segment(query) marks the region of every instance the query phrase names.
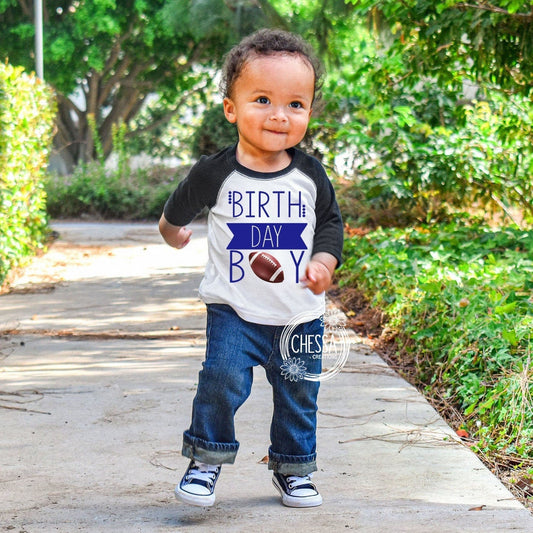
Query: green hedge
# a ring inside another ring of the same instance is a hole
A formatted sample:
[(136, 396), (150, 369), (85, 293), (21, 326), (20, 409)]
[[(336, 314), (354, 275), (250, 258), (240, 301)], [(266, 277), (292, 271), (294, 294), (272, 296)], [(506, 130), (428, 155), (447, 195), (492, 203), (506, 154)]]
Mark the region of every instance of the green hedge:
[(347, 239), (345, 246), (345, 262), (340, 270), (341, 286), (357, 286), (389, 317), (387, 337), (396, 337), (398, 351), (393, 358), (401, 367), (405, 365), (416, 371), (416, 380), (441, 405), (453, 405), (462, 415), (477, 450), (488, 456), (493, 452), (533, 459), (533, 368), (531, 362), (531, 334), (533, 327), (533, 232), (512, 227), (491, 228), (479, 225), (448, 224), (404, 229), (378, 229), (364, 236)]
[(45, 238), (46, 224), (45, 196), (43, 183), (52, 136), (55, 108), (52, 94), (49, 88), (34, 76), (25, 74), (22, 68), (0, 63), (0, 285), (4, 281), (9, 270), (42, 246)]

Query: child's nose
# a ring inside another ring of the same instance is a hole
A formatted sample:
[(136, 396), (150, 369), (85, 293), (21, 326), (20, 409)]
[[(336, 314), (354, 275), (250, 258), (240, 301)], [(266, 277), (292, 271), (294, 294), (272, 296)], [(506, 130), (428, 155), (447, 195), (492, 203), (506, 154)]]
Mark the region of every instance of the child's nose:
[(282, 122), (286, 122), (288, 120), (284, 109), (280, 106), (281, 107), (277, 107), (273, 108), (271, 116), (271, 120), (276, 121)]

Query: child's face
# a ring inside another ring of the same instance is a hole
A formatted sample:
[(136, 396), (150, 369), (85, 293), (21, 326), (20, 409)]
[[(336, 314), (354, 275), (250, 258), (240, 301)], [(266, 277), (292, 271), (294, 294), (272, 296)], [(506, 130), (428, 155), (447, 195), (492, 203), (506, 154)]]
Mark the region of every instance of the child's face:
[(236, 123), (239, 134), (239, 149), (248, 156), (257, 158), (272, 157), (285, 153), (286, 149), (297, 145), (304, 137), (311, 114), (314, 94), (314, 73), (312, 67), (300, 56), (278, 54), (269, 56), (258, 56), (248, 61), (233, 86), (231, 98), (224, 98), (224, 109), (226, 117), (231, 123)]

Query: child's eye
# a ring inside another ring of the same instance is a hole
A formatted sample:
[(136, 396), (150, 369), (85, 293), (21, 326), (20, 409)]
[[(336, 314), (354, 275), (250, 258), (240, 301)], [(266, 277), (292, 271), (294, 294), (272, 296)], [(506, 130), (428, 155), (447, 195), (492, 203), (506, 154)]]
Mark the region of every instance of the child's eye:
[(267, 97), (261, 96), (263, 97), (258, 97), (256, 101), (261, 104), (267, 104), (269, 103), (269, 99)]
[(300, 109), (304, 107), (303, 106), (301, 102), (296, 101), (289, 103), (289, 107), (296, 109)]

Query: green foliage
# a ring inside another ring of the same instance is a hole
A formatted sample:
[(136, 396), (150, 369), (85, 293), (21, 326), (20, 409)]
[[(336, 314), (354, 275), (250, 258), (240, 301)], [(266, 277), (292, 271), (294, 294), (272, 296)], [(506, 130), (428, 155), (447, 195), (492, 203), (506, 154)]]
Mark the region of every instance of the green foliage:
[[(464, 110), (464, 125), (432, 126), (420, 117), (418, 105), (396, 106), (387, 113), (365, 123), (347, 125), (345, 134), (338, 135), (337, 141), (353, 142), (356, 163), (354, 167), (357, 173), (351, 185), (356, 184), (367, 205), (366, 219), (360, 214), (361, 222), (386, 225), (386, 220), (374, 217), (371, 212), (388, 211), (392, 224), (436, 221), (450, 218), (456, 210), (467, 210), (476, 205), (488, 208), (492, 213), (503, 208), (507, 214), (514, 207), (519, 207), (531, 221), (533, 214), (533, 192), (530, 178), (533, 161), (533, 151), (530, 143), (532, 110), (529, 104), (516, 97), (512, 99), (499, 98), (490, 104), (486, 102), (475, 103)], [(509, 124), (514, 124), (513, 136), (509, 135)], [(423, 104), (424, 98), (420, 98), (418, 103)], [(521, 127), (515, 127), (521, 121)]]
[(470, 79), (482, 85), (497, 85), (501, 88), (526, 95), (530, 95), (533, 73), (533, 33), (529, 30), (532, 21), (531, 2), (516, 0), (501, 0), (497, 2), (464, 2), (460, 0), (413, 0), (402, 2), (391, 0), (349, 0), (359, 14), (368, 17), (373, 28), (379, 31), (386, 43), (401, 53), (410, 72), (418, 75), (425, 74), (437, 78), (445, 84), (461, 82), (462, 78)]
[[(73, 167), (78, 161), (88, 161), (100, 156), (95, 153), (95, 141), (99, 142), (105, 157), (110, 154), (112, 147), (112, 127), (121, 122), (128, 124), (137, 114), (150, 93), (159, 92), (166, 95), (171, 114), (179, 104), (181, 95), (200, 83), (205, 73), (192, 73), (192, 65), (200, 60), (209, 62), (209, 56), (201, 42), (195, 41), (188, 27), (183, 27), (179, 34), (171, 29), (165, 16), (166, 0), (146, 2), (130, 0), (122, 2), (107, 0), (95, 0), (73, 3), (67, 7), (50, 0), (44, 2), (45, 64), (45, 77), (57, 88), (59, 111), (55, 144), (68, 164)], [(33, 49), (32, 10), (25, 10), (23, 3), (4, 3), (0, 4), (0, 47), (3, 57), (8, 53), (12, 62), (32, 69), (33, 61), (27, 51)], [(84, 102), (68, 97), (77, 89)], [(89, 115), (95, 120), (92, 128), (89, 124)], [(182, 87), (182, 93), (176, 91), (176, 87)]]
[[(45, 76), (58, 92), (59, 113), (57, 123), (56, 147), (70, 170), (80, 161), (89, 161), (99, 157), (95, 150), (98, 141), (106, 159), (112, 151), (112, 128), (122, 122), (128, 126), (128, 136), (154, 130), (167, 124), (172, 117), (179, 114), (188, 97), (205, 89), (206, 81), (212, 81), (213, 71), (198, 67), (218, 65), (227, 49), (244, 35), (262, 26), (274, 24), (283, 25), (284, 21), (266, 0), (246, 0), (235, 2), (216, 0), (90, 0), (66, 4), (52, 0), (45, 0), (44, 5), (44, 38)], [(33, 49), (34, 30), (31, 3), (0, 1), (0, 60), (9, 55), (11, 62), (33, 69), (33, 59), (27, 51)], [(140, 128), (132, 127), (135, 118), (155, 93), (160, 97), (160, 104), (155, 110), (151, 120)], [(95, 117), (93, 127), (89, 123), (89, 116)]]
[(360, 22), (360, 18), (345, 0), (272, 0), (268, 2), (285, 18), (288, 29), (304, 36), (309, 42), (313, 43), (315, 47), (325, 59), (332, 62), (332, 64), (337, 64), (337, 58), (339, 50), (339, 44), (343, 41), (349, 41), (349, 37)]
[(377, 230), (363, 237), (355, 237), (347, 241), (345, 251), (346, 260), (341, 272), (342, 284), (354, 284), (362, 288), (369, 296), (390, 318), (388, 329), (399, 331), (400, 358), (412, 361), (429, 395), (444, 397), (458, 407), (467, 418), (471, 431), (478, 439), (477, 447), (485, 452), (496, 450), (533, 458), (533, 411), (531, 407), (533, 388), (530, 345), (533, 318), (533, 233), (512, 228), (496, 229), (480, 226), (447, 225), (406, 229)]
[(192, 153), (193, 157), (197, 158), (202, 155), (206, 155), (213, 154), (225, 147), (234, 144), (237, 140), (237, 133), (235, 125), (228, 122), (225, 116), (221, 105), (215, 106), (205, 111), (200, 125), (197, 129), (194, 136), (192, 146)]
[[(175, 57), (188, 48), (168, 30), (166, 22), (162, 14), (166, 2), (162, 0), (147, 2), (132, 1), (96, 0), (72, 3), (69, 7), (58, 1), (43, 1), (46, 63), (45, 74), (60, 92), (67, 95), (76, 89), (80, 81), (104, 73), (116, 82), (124, 75), (133, 75), (140, 81), (146, 81), (161, 74), (161, 69), (167, 69), (167, 76), (161, 79), (168, 84), (180, 68)], [(12, 62), (32, 68), (32, 60), (27, 51), (33, 47), (32, 10), (25, 9), (21, 1), (0, 5), (2, 37), (2, 53), (8, 53)], [(151, 65), (137, 64), (133, 70), (129, 68), (132, 61), (145, 62), (152, 56), (155, 60)], [(20, 27), (29, 30), (21, 34)], [(178, 47), (172, 52), (173, 45)]]
[[(126, 140), (127, 126), (122, 123), (113, 128), (113, 153), (116, 157), (115, 165), (107, 165), (102, 153), (97, 160), (77, 166), (74, 172), (68, 176), (49, 175), (45, 185), (47, 196), (47, 211), (52, 218), (86, 217), (133, 220), (156, 219), (160, 217), (162, 208), (168, 197), (188, 171), (186, 166), (177, 170), (155, 165), (147, 169), (141, 168), (134, 171), (130, 168), (130, 160)], [(97, 154), (101, 152), (97, 145)]]
[(84, 217), (85, 216), (108, 219), (141, 220), (159, 218), (164, 204), (185, 173), (185, 169), (175, 170), (156, 166), (149, 169), (138, 169), (132, 172), (120, 155), (116, 171), (106, 170), (103, 164), (97, 161), (78, 166), (71, 176), (50, 176), (46, 182), (47, 210), (50, 216), (54, 218)]
[(339, 67), (331, 72), (323, 90), (327, 104), (324, 113), (314, 120), (312, 128), (320, 145), (327, 147), (326, 156), (332, 166), (344, 157), (347, 163), (338, 171), (347, 178), (343, 189), (346, 216), (359, 222), (374, 225), (403, 225), (451, 219), (456, 211), (470, 210), (474, 206), (491, 211), (498, 210), (507, 213), (518, 206), (530, 220), (533, 216), (533, 192), (530, 178), (533, 160), (533, 109), (529, 100), (519, 95), (508, 95), (487, 89), (480, 100), (475, 87), (469, 87), (474, 97), (464, 98), (464, 88), (453, 80), (447, 85), (425, 76), (414, 77), (403, 55), (395, 48), (383, 49), (373, 43), (365, 29), (361, 27), (352, 34), (350, 45), (339, 43)]
[(155, 98), (149, 99), (138, 114), (130, 121), (125, 138), (126, 149), (131, 154), (147, 154), (152, 157), (177, 157), (181, 160), (186, 161), (190, 160), (190, 150), (191, 140), (199, 124), (206, 101), (210, 100), (214, 85), (207, 79), (205, 85), (197, 86), (192, 81), (190, 86), (180, 85), (180, 100), (178, 105), (173, 104), (176, 95), (168, 97), (161, 94)]
[(178, 34), (186, 32), (194, 36), (196, 41), (205, 41), (209, 47), (209, 53), (220, 60), (221, 49), (227, 49), (238, 42), (241, 38), (259, 28), (273, 25), (282, 26), (286, 24), (267, 0), (242, 0), (230, 2), (222, 0), (169, 0), (163, 10), (163, 17), (168, 21), (171, 28)]
[(44, 171), (46, 167), (52, 132), (52, 127), (55, 110), (50, 90), (38, 79), (23, 73), (23, 69), (0, 63), (0, 285), (4, 280), (9, 270), (42, 246), (45, 239), (46, 229), (45, 196), (43, 186)]

